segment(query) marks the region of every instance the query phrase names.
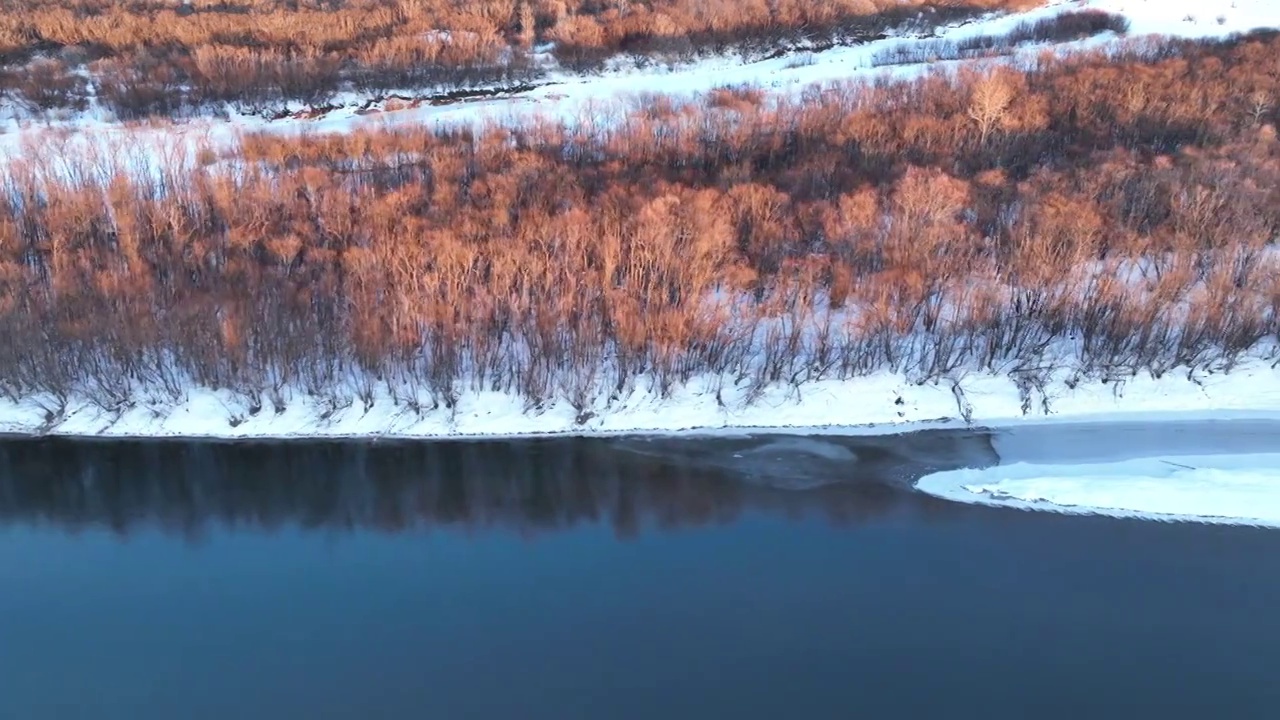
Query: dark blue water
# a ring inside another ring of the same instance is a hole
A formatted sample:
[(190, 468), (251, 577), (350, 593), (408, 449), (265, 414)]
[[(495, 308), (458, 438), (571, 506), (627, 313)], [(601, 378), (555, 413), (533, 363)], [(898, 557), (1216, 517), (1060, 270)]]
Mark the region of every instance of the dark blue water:
[(1272, 718), (1280, 701), (1280, 532), (1035, 514), (944, 503), (912, 492), (911, 480), (931, 468), (996, 462), (992, 439), (981, 433), (935, 433), (908, 438), (822, 439), (809, 447), (771, 438), (688, 443), (602, 440), (420, 445), (247, 445), (14, 441), (0, 444), (0, 719), (328, 718), (703, 718), (707, 717)]

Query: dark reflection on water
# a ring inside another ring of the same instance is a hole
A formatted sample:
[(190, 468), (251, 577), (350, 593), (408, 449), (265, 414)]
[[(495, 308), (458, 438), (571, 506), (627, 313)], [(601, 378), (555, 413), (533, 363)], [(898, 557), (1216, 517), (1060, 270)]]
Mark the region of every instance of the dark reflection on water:
[(425, 526), (507, 527), (527, 532), (569, 527), (581, 522), (608, 522), (620, 537), (631, 536), (645, 526), (678, 527), (730, 521), (746, 509), (822, 515), (841, 523), (892, 512), (906, 503), (944, 513), (950, 505), (900, 491), (929, 470), (992, 464), (996, 459), (987, 432), (940, 432), (864, 438), (770, 436), (688, 439), (655, 438), (557, 439), (439, 443), (230, 443), (151, 441), (80, 441), (54, 438), (0, 441), (0, 522), (44, 522), (71, 529), (104, 526), (122, 534), (150, 525), (193, 536), (212, 526), (278, 528), (291, 525), (332, 530), (367, 528), (392, 531)]

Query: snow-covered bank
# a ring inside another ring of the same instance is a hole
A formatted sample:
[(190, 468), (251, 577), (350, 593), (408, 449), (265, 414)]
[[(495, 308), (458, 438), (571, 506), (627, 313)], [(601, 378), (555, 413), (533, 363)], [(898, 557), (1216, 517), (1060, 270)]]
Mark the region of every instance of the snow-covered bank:
[(843, 381), (827, 380), (773, 387), (748, 402), (749, 390), (707, 378), (673, 390), (669, 397), (659, 398), (641, 381), (636, 390), (619, 397), (603, 397), (588, 408), (576, 408), (564, 399), (532, 407), (516, 396), (503, 393), (462, 391), (454, 408), (436, 407), (425, 397), (412, 404), (380, 387), (362, 398), (352, 394), (320, 398), (300, 392), (283, 392), (277, 402), (257, 402), (226, 390), (189, 389), (177, 400), (141, 397), (112, 413), (82, 398), (62, 403), (46, 396), (0, 401), (0, 433), (93, 436), (255, 438), (361, 437), (450, 438), (560, 434), (567, 435), (698, 432), (718, 433), (765, 429), (864, 433), (901, 431), (936, 425), (997, 427), (1034, 422), (1239, 418), (1280, 418), (1280, 372), (1258, 360), (1226, 374), (1172, 372), (1158, 379), (1143, 374), (1122, 382), (1074, 382), (1065, 376), (1033, 391), (1007, 377), (971, 374), (953, 382), (917, 384), (885, 372)]
[(1017, 463), (989, 468), (946, 471), (929, 475), (917, 482), (917, 488), (932, 495), (961, 502), (1074, 514), (1093, 514), (1161, 520), (1280, 527), (1280, 453), (1235, 455), (1170, 455), (1104, 463), (1064, 464)]
[(1231, 420), (1220, 414), (1210, 422), (1168, 422), (1116, 423), (1084, 423), (1046, 427), (1021, 427), (996, 431), (991, 437), (992, 449), (1000, 461), (995, 465), (937, 472), (921, 478), (915, 486), (923, 492), (956, 502), (1069, 514), (1254, 526), (1280, 527), (1280, 425), (1273, 420)]

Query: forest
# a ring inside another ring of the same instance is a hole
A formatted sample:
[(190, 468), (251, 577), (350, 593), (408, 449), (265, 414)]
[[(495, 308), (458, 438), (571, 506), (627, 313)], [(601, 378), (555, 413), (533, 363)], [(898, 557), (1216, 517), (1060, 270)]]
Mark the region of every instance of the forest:
[(756, 57), (798, 46), (815, 49), (865, 41), (892, 30), (931, 32), (936, 26), (972, 18), (983, 12), (1023, 10), (1043, 3), (1034, 0), (740, 0), (195, 0), (15, 0), (0, 7), (0, 95), (33, 114), (86, 110), (92, 99), (120, 120), (181, 116), (219, 107), (261, 112), (292, 102), (323, 106), (341, 92), (431, 91), (524, 84), (544, 73), (543, 54), (550, 53), (562, 69), (580, 72), (599, 71), (610, 58), (624, 54), (650, 62), (675, 63), (702, 56), (740, 53)]
[(383, 391), (412, 411), (450, 408), (469, 390), (517, 394), (530, 410), (561, 399), (588, 413), (641, 387), (662, 395), (697, 377), (746, 390), (747, 401), (768, 387), (890, 371), (922, 384), (982, 370), (1007, 374), (1029, 393), (1053, 375), (1121, 381), (1137, 373), (1222, 372), (1252, 354), (1274, 357), (1280, 322), (1280, 274), (1274, 245), (1280, 232), (1280, 34), (1271, 31), (1219, 41), (1138, 40), (1105, 50), (1039, 56), (1017, 64), (832, 84), (791, 98), (740, 87), (684, 102), (656, 98), (631, 113), (597, 122), (525, 124), (517, 127), (373, 129), (334, 135), (250, 135), (232, 150), (208, 148), (139, 177), (138, 149), (74, 160), (36, 151), (0, 170), (0, 394), (48, 398), (51, 419), (70, 398), (88, 398), (108, 412), (177, 399), (191, 386), (228, 389), (249, 398), (252, 412), (280, 412), (298, 392), (324, 399), (332, 409), (370, 404)]

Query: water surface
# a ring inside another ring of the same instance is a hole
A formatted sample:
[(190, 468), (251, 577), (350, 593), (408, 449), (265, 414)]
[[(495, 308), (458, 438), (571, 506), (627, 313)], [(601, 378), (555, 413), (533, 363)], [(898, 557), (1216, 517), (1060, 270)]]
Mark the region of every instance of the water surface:
[(946, 503), (912, 491), (911, 482), (925, 472), (1020, 457), (1134, 452), (1171, 442), (1242, 450), (1280, 438), (1273, 424), (1240, 423), (1173, 427), (1045, 428), (1008, 433), (940, 432), (881, 438), (769, 437), (686, 441), (631, 439), (453, 443), (254, 444), (24, 440), (0, 441), (0, 718), (357, 718), (952, 717), (979, 713), (988, 718), (1269, 717), (1280, 700), (1273, 669), (1280, 666), (1280, 531), (1027, 513)]

